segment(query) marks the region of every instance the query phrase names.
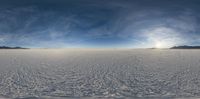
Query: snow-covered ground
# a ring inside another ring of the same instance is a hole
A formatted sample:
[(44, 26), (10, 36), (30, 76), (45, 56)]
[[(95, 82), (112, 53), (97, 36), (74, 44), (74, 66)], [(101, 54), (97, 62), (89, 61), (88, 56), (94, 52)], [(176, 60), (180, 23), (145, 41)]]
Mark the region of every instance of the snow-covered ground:
[(129, 99), (180, 99), (199, 99), (197, 98), (186, 98), (189, 97), (200, 97), (200, 50), (179, 50), (133, 49), (135, 50), (127, 49), (65, 49), (61, 50), (57, 49), (31, 49), (29, 50), (0, 50), (0, 96), (5, 98), (0, 98), (1, 99), (13, 98), (32, 99), (82, 99), (115, 99), (113, 98), (122, 99), (126, 98)]

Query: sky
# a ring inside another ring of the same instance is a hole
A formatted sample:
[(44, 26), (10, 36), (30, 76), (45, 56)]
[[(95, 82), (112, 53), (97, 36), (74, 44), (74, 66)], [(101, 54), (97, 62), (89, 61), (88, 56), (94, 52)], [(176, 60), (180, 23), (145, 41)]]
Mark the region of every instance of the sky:
[(0, 0), (0, 46), (18, 46), (34, 48), (150, 48), (154, 47), (167, 48), (180, 45), (200, 45), (200, 0)]

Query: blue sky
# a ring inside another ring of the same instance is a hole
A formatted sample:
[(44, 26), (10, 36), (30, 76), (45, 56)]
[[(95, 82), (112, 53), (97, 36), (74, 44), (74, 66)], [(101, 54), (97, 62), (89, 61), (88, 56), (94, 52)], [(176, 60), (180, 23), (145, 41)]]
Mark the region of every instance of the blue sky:
[(11, 46), (19, 46), (35, 48), (83, 48), (87, 47), (98, 48), (144, 48), (160, 46), (161, 47), (169, 47), (177, 45), (200, 45), (200, 0), (0, 0), (0, 45)]

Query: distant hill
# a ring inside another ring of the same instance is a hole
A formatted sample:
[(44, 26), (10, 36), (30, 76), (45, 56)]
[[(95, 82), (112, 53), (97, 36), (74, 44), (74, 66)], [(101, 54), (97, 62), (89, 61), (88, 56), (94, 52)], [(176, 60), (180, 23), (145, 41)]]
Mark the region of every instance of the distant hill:
[(189, 46), (185, 45), (183, 46), (175, 46), (169, 49), (200, 49), (200, 46)]
[(29, 48), (17, 47), (12, 47), (4, 46), (0, 46), (0, 49), (27, 49)]

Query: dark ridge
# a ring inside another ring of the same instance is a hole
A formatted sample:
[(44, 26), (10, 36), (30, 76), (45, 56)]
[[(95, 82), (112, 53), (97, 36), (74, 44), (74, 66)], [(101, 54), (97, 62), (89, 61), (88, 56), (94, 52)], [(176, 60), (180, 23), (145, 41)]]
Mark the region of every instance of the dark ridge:
[(183, 46), (175, 46), (170, 49), (200, 49), (200, 46), (189, 46), (185, 45)]
[(29, 48), (17, 47), (12, 47), (4, 46), (0, 46), (0, 49), (27, 49)]

